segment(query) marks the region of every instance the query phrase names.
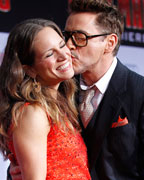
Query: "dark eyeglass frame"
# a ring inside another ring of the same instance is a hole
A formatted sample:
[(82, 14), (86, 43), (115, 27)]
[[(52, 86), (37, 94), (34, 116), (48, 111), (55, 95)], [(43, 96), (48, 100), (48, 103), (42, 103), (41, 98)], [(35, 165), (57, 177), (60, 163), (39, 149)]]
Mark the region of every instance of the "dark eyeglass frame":
[[(93, 35), (88, 35), (82, 31), (77, 30), (75, 31), (63, 31), (63, 34), (67, 43), (68, 39), (69, 40), (70, 37), (73, 43), (76, 47), (83, 47), (87, 46), (88, 42), (88, 38), (89, 39), (102, 36), (106, 36), (111, 34), (113, 33), (108, 33)], [(79, 33), (83, 34), (86, 38), (86, 43), (83, 45), (78, 45), (75, 41), (73, 37), (73, 33), (74, 35), (75, 33)]]

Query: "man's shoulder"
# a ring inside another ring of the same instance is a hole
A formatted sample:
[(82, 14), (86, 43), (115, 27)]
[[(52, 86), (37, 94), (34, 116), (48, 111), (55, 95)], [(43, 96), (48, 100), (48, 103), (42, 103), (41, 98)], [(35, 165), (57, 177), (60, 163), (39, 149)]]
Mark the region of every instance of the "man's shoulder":
[(119, 61), (118, 60), (117, 66), (113, 75), (110, 83), (112, 85), (110, 86), (114, 88), (118, 91), (121, 90), (121, 91), (125, 90), (129, 93), (130, 92), (136, 94), (134, 93), (141, 95), (139, 94), (143, 95), (144, 93), (143, 88), (144, 90), (144, 76), (143, 76), (132, 70), (128, 67)]
[(144, 76), (135, 71), (131, 69), (127, 66), (118, 60), (118, 65), (120, 68), (120, 70), (122, 70), (126, 72), (130, 78), (136, 78), (142, 81), (143, 83), (144, 79)]

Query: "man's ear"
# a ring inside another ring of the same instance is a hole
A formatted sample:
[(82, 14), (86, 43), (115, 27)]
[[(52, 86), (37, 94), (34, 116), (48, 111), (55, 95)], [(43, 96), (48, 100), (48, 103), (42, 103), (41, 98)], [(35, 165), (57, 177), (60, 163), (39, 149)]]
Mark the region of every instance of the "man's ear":
[(30, 66), (26, 65), (23, 65), (23, 68), (26, 74), (31, 77), (34, 78), (35, 78), (37, 74), (34, 68)]
[(106, 53), (113, 52), (113, 51), (115, 48), (118, 42), (118, 36), (116, 34), (112, 33), (113, 34), (108, 35), (107, 39), (107, 43), (105, 49), (105, 51)]

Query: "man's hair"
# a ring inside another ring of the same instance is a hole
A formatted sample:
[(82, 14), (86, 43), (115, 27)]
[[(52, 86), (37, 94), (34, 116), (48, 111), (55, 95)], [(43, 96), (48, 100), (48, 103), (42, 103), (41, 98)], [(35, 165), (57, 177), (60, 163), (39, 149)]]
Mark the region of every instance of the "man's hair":
[(94, 13), (98, 16), (96, 16), (95, 24), (105, 33), (113, 33), (117, 34), (118, 38), (118, 43), (113, 52), (113, 55), (116, 55), (118, 51), (120, 44), (121, 40), (121, 36), (123, 32), (124, 26), (124, 19), (122, 15), (116, 6), (111, 4), (108, 0), (72, 0), (69, 6), (69, 11), (70, 15), (71, 13), (90, 12)]

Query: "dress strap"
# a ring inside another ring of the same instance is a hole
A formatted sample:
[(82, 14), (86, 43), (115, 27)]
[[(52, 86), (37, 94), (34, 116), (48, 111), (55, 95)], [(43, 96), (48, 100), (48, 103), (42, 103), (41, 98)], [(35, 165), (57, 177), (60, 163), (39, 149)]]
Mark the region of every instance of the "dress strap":
[(51, 126), (52, 124), (52, 120), (47, 111), (46, 110), (47, 117), (50, 124)]
[[(51, 126), (52, 121), (47, 111), (46, 110), (45, 108), (46, 115), (47, 113), (48, 120)], [(31, 103), (27, 102), (23, 105), (26, 106), (31, 105), (29, 104)]]
[(31, 103), (27, 102), (23, 105), (26, 106), (31, 105), (29, 104)]

